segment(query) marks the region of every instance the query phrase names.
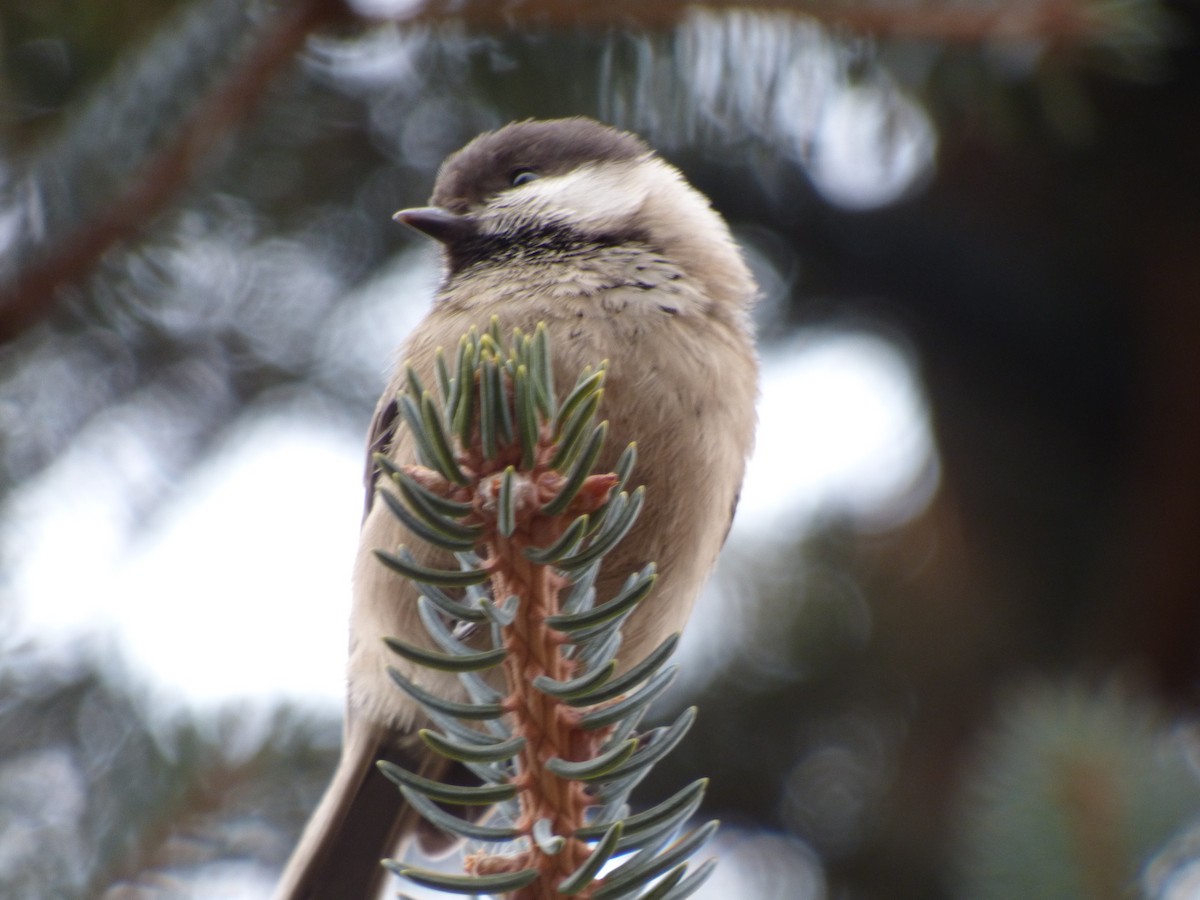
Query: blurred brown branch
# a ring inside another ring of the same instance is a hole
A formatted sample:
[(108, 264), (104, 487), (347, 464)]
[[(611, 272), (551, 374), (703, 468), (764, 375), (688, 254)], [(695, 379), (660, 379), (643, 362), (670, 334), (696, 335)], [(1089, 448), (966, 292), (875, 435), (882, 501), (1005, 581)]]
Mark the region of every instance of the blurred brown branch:
[(557, 0), (517, 0), (501, 4), (490, 0), (469, 0), (461, 3), (432, 2), (418, 16), (406, 11), (401, 18), (428, 22), (453, 21), (480, 28), (531, 27), (627, 27), (660, 28), (673, 26), (700, 8), (800, 14), (824, 24), (885, 38), (915, 38), (967, 43), (1001, 40), (1031, 40), (1070, 44), (1090, 41), (1103, 36), (1109, 25), (1090, 0), (1021, 0), (1017, 2), (979, 2), (967, 5), (948, 1), (914, 4), (892, 0), (716, 0), (700, 4), (679, 0), (668, 0), (650, 3), (641, 0), (596, 0), (568, 3)]
[[(50, 313), (55, 290), (83, 278), (111, 247), (133, 236), (189, 182), (230, 132), (252, 115), (273, 75), (290, 61), (313, 30), (351, 14), (343, 0), (297, 0), (283, 7), (239, 64), (202, 99), (174, 137), (155, 154), (100, 213), (83, 222), (18, 271), (7, 285), (0, 286), (0, 343), (7, 342)], [(866, 0), (715, 0), (707, 8), (802, 14), (824, 24), (880, 37), (968, 43), (1001, 40), (1028, 40), (1069, 46), (1102, 38), (1111, 25), (1085, 0), (1024, 0), (1018, 3), (979, 3), (967, 6), (947, 2), (920, 5)], [(697, 6), (682, 0), (648, 3), (643, 0), (595, 0), (573, 3), (556, 0), (516, 0), (507, 4), (487, 0), (470, 0), (464, 3), (429, 2), (378, 20), (431, 23), (456, 22), (480, 29), (536, 28), (666, 28), (692, 14)]]
[(233, 799), (239, 791), (245, 791), (263, 777), (268, 755), (260, 752), (241, 764), (217, 764), (196, 777), (174, 804), (164, 810), (162, 815), (138, 834), (138, 840), (115, 871), (101, 874), (95, 886), (103, 900), (137, 900), (161, 891), (174, 892), (181, 888), (171, 874), (172, 870), (191, 865), (221, 852), (222, 848), (212, 832), (220, 833), (220, 815), (233, 805)]
[(200, 102), (172, 140), (168, 141), (103, 211), (62, 238), (41, 260), (17, 272), (11, 282), (0, 289), (0, 343), (9, 341), (50, 312), (54, 290), (84, 276), (113, 245), (134, 235), (185, 186), (230, 131), (252, 115), (270, 79), (291, 60), (311, 31), (345, 13), (342, 0), (298, 0), (283, 9), (247, 53), (243, 61)]

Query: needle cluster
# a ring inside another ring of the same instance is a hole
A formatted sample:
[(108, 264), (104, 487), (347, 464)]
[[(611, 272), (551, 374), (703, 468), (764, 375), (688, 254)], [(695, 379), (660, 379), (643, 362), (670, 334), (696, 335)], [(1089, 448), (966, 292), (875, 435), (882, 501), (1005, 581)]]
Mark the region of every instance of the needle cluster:
[[(420, 732), (430, 750), (468, 767), (482, 782), (475, 787), (433, 781), (387, 762), (378, 764), (412, 806), (436, 826), (489, 850), (469, 854), (464, 875), (448, 875), (393, 860), (384, 864), (413, 882), (460, 895), (502, 895), (518, 900), (560, 898), (674, 900), (691, 895), (713, 870), (713, 859), (691, 870), (687, 860), (716, 830), (716, 821), (679, 835), (700, 804), (707, 781), (696, 781), (653, 808), (631, 816), (627, 801), (632, 788), (682, 739), (696, 717), (693, 707), (668, 726), (638, 731), (646, 707), (671, 683), (676, 667), (667, 664), (678, 634), (623, 670), (618, 665), (622, 625), (655, 584), (654, 564), (630, 573), (614, 596), (598, 598), (594, 585), (605, 557), (629, 531), (644, 503), (644, 490), (625, 490), (636, 460), (635, 445), (626, 446), (610, 472), (593, 472), (605, 441), (608, 423), (597, 421), (606, 368), (586, 369), (560, 401), (555, 390), (549, 338), (542, 325), (531, 336), (516, 329), (506, 341), (495, 319), (485, 334), (465, 334), (452, 364), (438, 352), (435, 395), (411, 369), (396, 401), (418, 447), (419, 465), (397, 465), (382, 455), (376, 460), (397, 489), (379, 491), (390, 510), (414, 536), (454, 555), (458, 568), (434, 568), (419, 563), (407, 547), (375, 551), (381, 562), (418, 585), (421, 619), (438, 649), (433, 651), (393, 636), (385, 640), (394, 653), (420, 666), (458, 674), (468, 701), (438, 697), (393, 668), (395, 683), (423, 705), (433, 726)], [(451, 814), (446, 806), (498, 807), (486, 824)]]

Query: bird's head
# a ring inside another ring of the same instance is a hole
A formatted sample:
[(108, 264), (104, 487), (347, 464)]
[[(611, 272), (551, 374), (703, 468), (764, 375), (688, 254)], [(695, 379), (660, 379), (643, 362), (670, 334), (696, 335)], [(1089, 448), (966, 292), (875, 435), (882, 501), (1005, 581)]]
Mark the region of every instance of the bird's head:
[(706, 283), (714, 297), (730, 292), (745, 301), (749, 276), (726, 226), (704, 196), (692, 188), (677, 169), (660, 158), (641, 138), (583, 117), (554, 120), (516, 122), (477, 137), (442, 163), (429, 206), (399, 211), (394, 218), (442, 242), (450, 276), (481, 266), (544, 254), (567, 255), (587, 246), (639, 243)]

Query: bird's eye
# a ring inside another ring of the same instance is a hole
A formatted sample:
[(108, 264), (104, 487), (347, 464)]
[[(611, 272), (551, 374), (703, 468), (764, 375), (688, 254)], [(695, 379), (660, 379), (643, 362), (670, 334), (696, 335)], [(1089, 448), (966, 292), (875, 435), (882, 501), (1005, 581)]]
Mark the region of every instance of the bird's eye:
[(524, 168), (513, 170), (510, 177), (510, 184), (514, 187), (520, 186), (537, 179), (541, 176), (532, 169)]

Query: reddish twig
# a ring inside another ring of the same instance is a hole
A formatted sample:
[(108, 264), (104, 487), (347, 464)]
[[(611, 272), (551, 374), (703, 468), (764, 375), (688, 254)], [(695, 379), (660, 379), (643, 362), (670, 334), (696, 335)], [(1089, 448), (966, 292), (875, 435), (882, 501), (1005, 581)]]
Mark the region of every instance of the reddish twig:
[[(575, 834), (585, 825), (585, 812), (595, 803), (582, 782), (556, 774), (546, 765), (553, 757), (574, 763), (594, 759), (611, 729), (584, 729), (580, 723), (582, 713), (562, 700), (535, 689), (532, 683), (542, 675), (562, 683), (577, 674), (577, 664), (565, 654), (566, 636), (547, 625), (547, 619), (562, 612), (559, 595), (569, 582), (551, 565), (532, 562), (524, 551), (553, 545), (580, 515), (594, 513), (606, 503), (619, 479), (614, 473), (589, 475), (565, 511), (550, 516), (541, 509), (563, 489), (567, 477), (548, 466), (557, 448), (548, 424), (541, 425), (533, 468), (520, 469), (521, 447), (515, 443), (487, 459), (477, 441), (459, 455), (458, 462), (470, 483), (460, 488), (423, 466), (405, 465), (404, 471), (420, 484), (448, 498), (470, 501), (476, 510), (466, 521), (484, 526), (485, 566), (491, 574), (492, 597), (499, 603), (512, 596), (518, 597), (514, 622), (501, 629), (506, 654), (503, 664), (506, 694), (504, 702), (514, 735), (526, 738), (517, 760), (520, 815), (516, 824), (526, 838), (526, 848), (510, 855), (480, 853), (468, 857), (465, 870), (472, 875), (489, 875), (535, 868), (541, 875), (534, 883), (512, 894), (510, 900), (557, 900), (557, 886), (585, 862), (592, 848)], [(515, 529), (506, 536), (499, 527), (496, 508), (503, 471), (514, 466)], [(566, 843), (554, 853), (545, 852), (534, 837), (535, 824), (544, 819)], [(577, 896), (585, 900), (595, 888), (587, 888)]]
[[(550, 517), (538, 509), (558, 493), (566, 479), (545, 466), (555, 448), (545, 428), (533, 471), (517, 475), (526, 483), (528, 501), (518, 510), (518, 527), (510, 537), (502, 535), (489, 515), (480, 516), (490, 532), (486, 542), (494, 598), (514, 596), (519, 598), (515, 621), (502, 631), (507, 652), (504, 667), (507, 695), (504, 703), (511, 715), (514, 733), (527, 739), (518, 759), (521, 814), (518, 824), (528, 837), (528, 849), (515, 856), (477, 855), (468, 861), (468, 871), (478, 875), (536, 867), (542, 875), (535, 883), (513, 895), (513, 900), (552, 900), (559, 896), (555, 886), (583, 864), (591, 848), (573, 835), (585, 824), (585, 811), (594, 803), (581, 782), (556, 775), (545, 764), (554, 757), (577, 762), (593, 758), (607, 734), (606, 730), (586, 731), (579, 726), (580, 712), (531, 686), (540, 675), (562, 682), (576, 674), (576, 664), (563, 653), (565, 636), (546, 625), (547, 618), (560, 613), (560, 593), (568, 582), (550, 566), (533, 563), (524, 555), (525, 548), (551, 545), (579, 515), (594, 511), (605, 503), (617, 477), (608, 474), (590, 476), (574, 502), (565, 512)], [(532, 836), (536, 822), (548, 820), (553, 834), (566, 837), (566, 844), (555, 854), (544, 853)], [(480, 477), (477, 508), (483, 507), (496, 491), (488, 482), (500, 476), (496, 472)], [(489, 468), (496, 470), (504, 463), (493, 462)]]

